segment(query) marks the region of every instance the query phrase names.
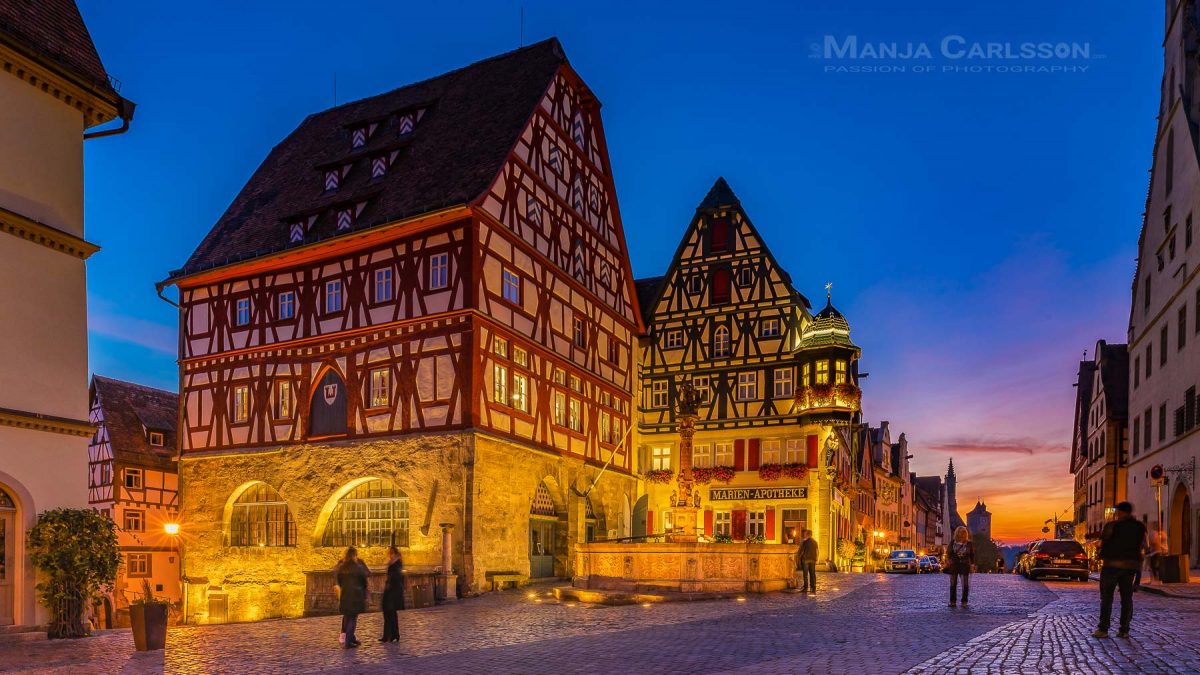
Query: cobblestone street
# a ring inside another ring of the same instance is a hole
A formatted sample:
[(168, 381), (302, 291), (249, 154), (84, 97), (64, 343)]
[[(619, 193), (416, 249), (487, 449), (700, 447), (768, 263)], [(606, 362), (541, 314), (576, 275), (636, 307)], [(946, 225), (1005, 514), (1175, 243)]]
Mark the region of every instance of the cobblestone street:
[[(854, 673), (1037, 672), (1041, 673), (1134, 672), (1171, 673), (1200, 672), (1200, 602), (1138, 593), (1132, 639), (1092, 639), (1097, 603), (1096, 584), (1031, 582), (1015, 576), (976, 575), (969, 609), (946, 608), (946, 576), (894, 577), (823, 575), (824, 590), (814, 597), (784, 593), (736, 600), (642, 606), (596, 607), (529, 597), (529, 591), (492, 594), (451, 605), (401, 614), (403, 640), (395, 645), (379, 645), (380, 620), (374, 615), (363, 616), (358, 634), (364, 645), (354, 651), (337, 648), (338, 617), (172, 629), (164, 669), (172, 673), (254, 672), (258, 673), (495, 672), (815, 672)], [(162, 672), (162, 656), (130, 655), (128, 633), (113, 632), (82, 642), (31, 642), (5, 646), (0, 653), (0, 672)]]

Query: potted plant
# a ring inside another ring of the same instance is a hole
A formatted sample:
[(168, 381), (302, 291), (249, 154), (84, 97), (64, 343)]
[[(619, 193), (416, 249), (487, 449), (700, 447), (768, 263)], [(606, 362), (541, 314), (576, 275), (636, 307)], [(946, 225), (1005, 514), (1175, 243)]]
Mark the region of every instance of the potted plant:
[(168, 601), (154, 597), (148, 580), (142, 580), (143, 591), (142, 596), (133, 601), (130, 608), (130, 614), (135, 646), (138, 651), (151, 651), (164, 649), (166, 636), (168, 608)]

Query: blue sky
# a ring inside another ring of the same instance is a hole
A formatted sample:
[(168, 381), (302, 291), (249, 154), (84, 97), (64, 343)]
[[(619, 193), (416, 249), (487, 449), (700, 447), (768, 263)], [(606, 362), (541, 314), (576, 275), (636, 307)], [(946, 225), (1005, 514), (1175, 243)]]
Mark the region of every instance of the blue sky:
[[(995, 3), (927, 2), (787, 3), (564, 3), (534, 2), (358, 3), (79, 2), (106, 66), (139, 108), (130, 134), (87, 142), (87, 236), (104, 248), (88, 262), (92, 368), (99, 373), (175, 389), (175, 312), (155, 296), (153, 284), (181, 265), (270, 149), (308, 114), (331, 106), (336, 72), (338, 102), (365, 97), (518, 47), (523, 6), (525, 43), (558, 35), (575, 67), (599, 96), (635, 275), (662, 273), (696, 205), (717, 176), (724, 175), (799, 289), (820, 305), (827, 280), (863, 348), (867, 416), (907, 433), (921, 473), (944, 472), (947, 456), (956, 457), (962, 503), (987, 498), (1001, 538), (1033, 537), (1033, 525), (1070, 505), (1068, 459), (1076, 361), (1099, 338), (1124, 342), (1129, 289), (1147, 181), (1161, 73), (1161, 3)], [(939, 46), (948, 35), (974, 42), (1086, 44), (1089, 58), (973, 61), (943, 57)], [(838, 42), (928, 44), (934, 59), (882, 61), (809, 58), (828, 35)], [(1071, 66), (1076, 72), (942, 72), (964, 65)], [(828, 69), (864, 65), (905, 66), (907, 73), (846, 73)], [(1019, 478), (1023, 490), (999, 489)]]

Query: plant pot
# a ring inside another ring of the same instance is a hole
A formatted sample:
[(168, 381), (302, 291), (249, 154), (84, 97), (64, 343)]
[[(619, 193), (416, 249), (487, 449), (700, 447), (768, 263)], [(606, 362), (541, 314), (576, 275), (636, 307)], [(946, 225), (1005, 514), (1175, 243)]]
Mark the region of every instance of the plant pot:
[(164, 649), (166, 636), (168, 605), (163, 603), (150, 603), (148, 604), (135, 604), (130, 606), (130, 614), (135, 646), (138, 651), (151, 651)]

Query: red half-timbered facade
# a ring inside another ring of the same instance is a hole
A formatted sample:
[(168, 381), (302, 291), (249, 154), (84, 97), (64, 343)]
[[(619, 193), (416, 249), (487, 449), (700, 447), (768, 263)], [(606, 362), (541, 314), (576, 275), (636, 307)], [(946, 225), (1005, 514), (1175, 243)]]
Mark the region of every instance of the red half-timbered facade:
[[(188, 574), (233, 577), (202, 572), (227, 546), (231, 507), (216, 513), (221, 491), (240, 495), (249, 481), (265, 481), (292, 510), (300, 533), (293, 557), (310, 566), (337, 553), (323, 544), (341, 498), (364, 476), (332, 456), (349, 448), (389, 448), (372, 478), (388, 479), (405, 498), (407, 519), (454, 523), (464, 540), (454, 553), (455, 568), (474, 584), (501, 565), (532, 573), (534, 551), (555, 557), (552, 569), (566, 570), (570, 543), (586, 532), (627, 530), (634, 469), (629, 448), (639, 317), (597, 100), (568, 63), (557, 41), (550, 40), (420, 83), (311, 116), (273, 151), (189, 261), (163, 284), (178, 287), (180, 312), (180, 442), (187, 495), (197, 495), (195, 517), (216, 531)], [(544, 485), (561, 515), (550, 535), (504, 532), (502, 543), (482, 540), (474, 524), (502, 518), (525, 521)], [(413, 558), (440, 559), (441, 535), (409, 530)], [(338, 485), (306, 523), (301, 498), (311, 502), (315, 483)], [(272, 453), (310, 459), (306, 474), (263, 458)], [(235, 481), (213, 478), (218, 467), (258, 462)], [(460, 450), (430, 454), (429, 448), (448, 439)], [(237, 599), (220, 599), (228, 620), (247, 616), (229, 608)], [(523, 491), (516, 501), (498, 494), (509, 487)], [(511, 487), (490, 481), (520, 473)], [(417, 476), (413, 465), (430, 466), (428, 479)], [(597, 493), (578, 492), (591, 483)]]

